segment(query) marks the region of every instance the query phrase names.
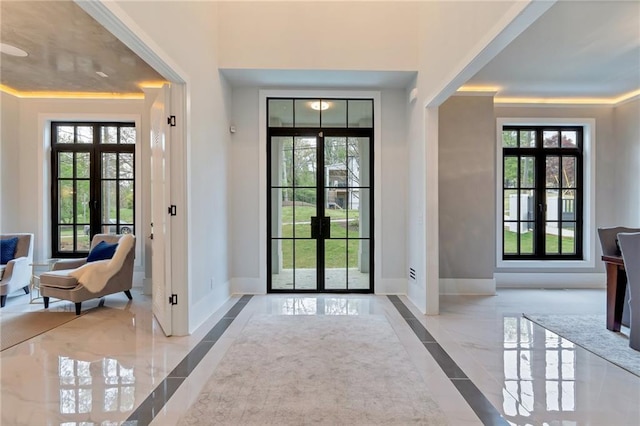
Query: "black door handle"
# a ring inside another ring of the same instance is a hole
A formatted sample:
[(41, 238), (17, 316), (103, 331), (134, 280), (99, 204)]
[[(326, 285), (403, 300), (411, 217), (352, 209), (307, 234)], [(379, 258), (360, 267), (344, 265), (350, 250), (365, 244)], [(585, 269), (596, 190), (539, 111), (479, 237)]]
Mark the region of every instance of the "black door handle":
[(319, 222), (317, 217), (313, 216), (315, 217), (311, 217), (311, 238), (316, 239), (317, 239), (320, 234)]

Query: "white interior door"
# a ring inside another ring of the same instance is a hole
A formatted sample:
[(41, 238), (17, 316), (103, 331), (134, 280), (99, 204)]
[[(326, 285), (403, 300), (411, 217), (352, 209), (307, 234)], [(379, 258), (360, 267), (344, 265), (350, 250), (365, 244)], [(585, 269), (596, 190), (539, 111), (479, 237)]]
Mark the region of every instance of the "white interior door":
[(170, 169), (169, 134), (167, 120), (169, 114), (170, 86), (165, 84), (153, 103), (150, 114), (151, 128), (151, 194), (152, 238), (151, 242), (152, 256), (152, 307), (153, 313), (167, 337), (172, 334), (172, 313), (170, 299), (172, 293), (171, 282), (171, 260), (169, 248), (171, 247), (171, 237), (169, 215), (168, 210), (170, 202)]

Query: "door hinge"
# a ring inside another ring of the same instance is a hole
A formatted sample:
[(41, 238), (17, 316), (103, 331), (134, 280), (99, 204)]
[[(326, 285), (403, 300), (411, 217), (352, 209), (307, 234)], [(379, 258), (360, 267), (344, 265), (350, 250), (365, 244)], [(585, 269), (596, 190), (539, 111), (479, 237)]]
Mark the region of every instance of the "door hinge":
[(167, 120), (167, 124), (171, 126), (171, 127), (175, 127), (176, 125), (176, 116), (174, 115), (170, 115)]
[(178, 301), (177, 294), (172, 294), (169, 298), (169, 304), (172, 305), (177, 305), (178, 303)]
[(177, 209), (176, 205), (172, 205), (168, 207), (168, 214), (172, 216), (176, 216), (177, 213)]

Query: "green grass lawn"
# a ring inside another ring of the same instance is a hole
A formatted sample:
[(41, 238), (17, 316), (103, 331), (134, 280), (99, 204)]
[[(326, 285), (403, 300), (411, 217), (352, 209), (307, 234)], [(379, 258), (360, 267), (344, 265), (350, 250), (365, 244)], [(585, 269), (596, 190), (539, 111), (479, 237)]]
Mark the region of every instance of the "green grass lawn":
[[(312, 216), (317, 216), (317, 210), (315, 206), (295, 206), (295, 214), (296, 222), (308, 222)], [(357, 219), (359, 216), (359, 210), (333, 209), (325, 209), (325, 215), (334, 219), (346, 219), (348, 214), (349, 219)], [(282, 223), (293, 223), (293, 206), (282, 206)]]
[[(517, 233), (505, 230), (504, 233), (504, 253), (517, 253)], [(533, 252), (533, 232), (529, 232), (521, 234), (521, 253), (525, 254)], [(562, 237), (562, 253), (575, 253), (575, 241), (574, 237)], [(555, 253), (549, 249), (551, 247), (558, 248), (558, 235), (546, 234), (546, 239), (547, 253)]]

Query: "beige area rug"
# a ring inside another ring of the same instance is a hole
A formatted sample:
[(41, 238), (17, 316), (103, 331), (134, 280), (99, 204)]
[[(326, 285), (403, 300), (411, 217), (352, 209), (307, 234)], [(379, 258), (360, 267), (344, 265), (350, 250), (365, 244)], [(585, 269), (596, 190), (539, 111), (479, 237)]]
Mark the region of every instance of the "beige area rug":
[(277, 316), (259, 315), (252, 318), (226, 354), (179, 425), (300, 425), (313, 424), (336, 425), (447, 425), (445, 417), (386, 318), (378, 315), (356, 316)]
[(524, 314), (524, 317), (583, 348), (628, 371), (640, 377), (640, 352), (630, 348), (628, 335), (622, 333), (606, 330), (606, 315), (534, 315)]
[(2, 351), (55, 328), (78, 317), (74, 312), (26, 312), (22, 313), (2, 313), (0, 325), (0, 351)]

